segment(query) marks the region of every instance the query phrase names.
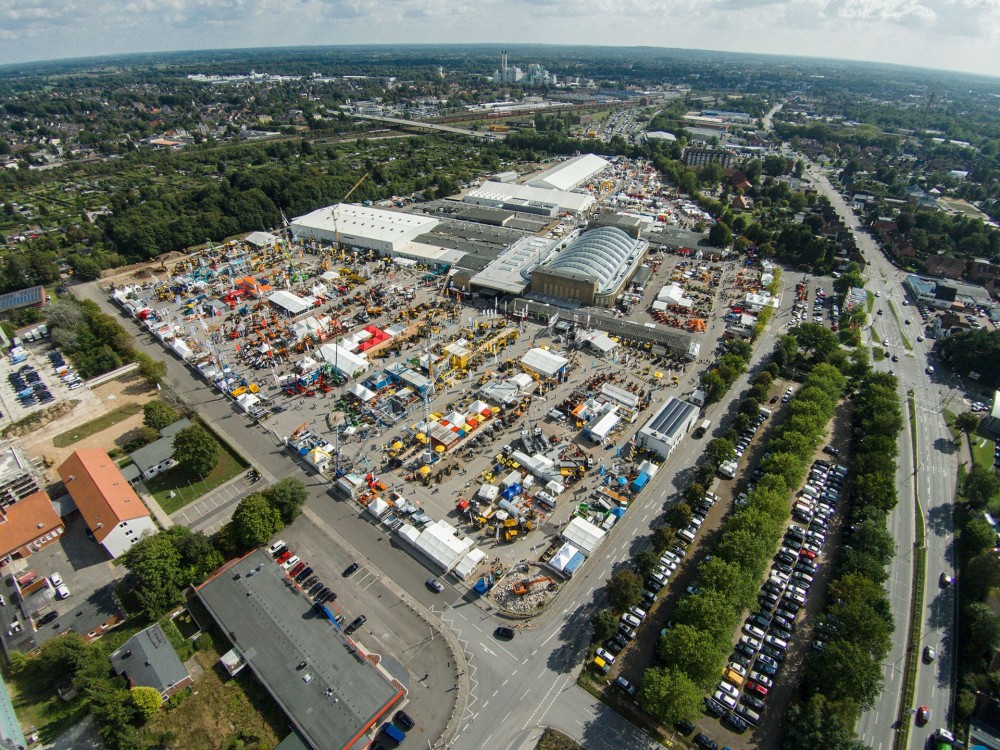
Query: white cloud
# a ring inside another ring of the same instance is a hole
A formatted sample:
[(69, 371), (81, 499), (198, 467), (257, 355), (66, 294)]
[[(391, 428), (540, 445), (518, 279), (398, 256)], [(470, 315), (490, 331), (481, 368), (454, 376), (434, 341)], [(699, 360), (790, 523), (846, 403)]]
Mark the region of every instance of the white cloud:
[(492, 42), (497, 45), (524, 42), (670, 46), (865, 59), (996, 73), (1000, 68), (1000, 0), (594, 0), (584, 3), (561, 0), (477, 0), (472, 4), (443, 0), (90, 0), (0, 0), (0, 63), (106, 53), (207, 48), (309, 44)]

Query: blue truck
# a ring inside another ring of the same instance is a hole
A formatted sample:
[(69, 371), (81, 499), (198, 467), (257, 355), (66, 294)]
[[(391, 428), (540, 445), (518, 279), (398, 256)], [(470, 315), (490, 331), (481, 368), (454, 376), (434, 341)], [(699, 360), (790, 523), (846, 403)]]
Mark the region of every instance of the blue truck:
[(406, 737), (405, 733), (389, 722), (385, 722), (382, 727), (382, 732), (387, 736), (398, 744), (402, 744)]

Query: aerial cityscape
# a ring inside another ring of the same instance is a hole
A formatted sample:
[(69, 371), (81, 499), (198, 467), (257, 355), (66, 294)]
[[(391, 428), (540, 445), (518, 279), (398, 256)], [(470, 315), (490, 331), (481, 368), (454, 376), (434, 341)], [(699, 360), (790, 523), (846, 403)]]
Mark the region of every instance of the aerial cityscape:
[[(919, 19), (891, 57), (842, 46), (738, 51), (543, 44), (454, 44), (303, 46), (301, 19), (269, 46), (172, 52), (162, 46), (196, 14), (179, 2), (160, 39), (139, 49), (112, 30), (104, 50), (43, 16), (0, 7), (14, 43), (0, 58), (0, 376), (0, 745), (16, 749), (509, 750), (841, 750), (1000, 749), (1000, 403), (1000, 86), (988, 52), (950, 65), (907, 57), (906, 44), (940, 34), (932, 5), (904, 11)], [(78, 39), (67, 51), (100, 56), (48, 61), (42, 36)], [(775, 20), (776, 39), (796, 28), (787, 13)]]

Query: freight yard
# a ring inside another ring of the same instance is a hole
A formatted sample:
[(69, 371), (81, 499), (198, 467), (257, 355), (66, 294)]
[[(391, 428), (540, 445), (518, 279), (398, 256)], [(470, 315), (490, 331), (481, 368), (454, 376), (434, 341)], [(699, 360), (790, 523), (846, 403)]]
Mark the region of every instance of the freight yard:
[[(419, 263), (405, 256), (424, 247), (413, 242), (396, 255), (299, 236), (252, 235), (248, 240), (212, 246), (169, 267), (164, 264), (141, 283), (115, 284), (107, 292), (140, 327), (222, 393), (249, 424), (270, 434), (305, 473), (326, 478), (331, 501), (346, 502), (397, 538), (435, 574), (447, 573), (515, 616), (538, 611), (607, 537), (673, 448), (691, 430), (705, 398), (696, 383), (718, 340), (750, 337), (761, 309), (781, 303), (766, 290), (775, 283), (772, 267), (749, 259), (725, 260), (717, 249), (699, 246), (703, 236), (680, 229), (682, 211), (665, 213), (668, 198), (657, 198), (652, 216), (607, 213), (560, 217), (557, 224), (525, 220), (535, 235), (584, 235), (591, 226), (611, 227), (649, 245), (612, 307), (565, 304), (544, 295), (492, 293), (463, 278), (461, 264)], [(633, 186), (622, 191), (630, 171), (620, 167), (594, 184), (603, 204), (652, 202), (628, 197), (649, 190), (647, 172), (632, 169)], [(679, 405), (686, 416), (663, 441), (636, 439), (641, 426)], [(484, 245), (486, 240), (470, 240), (485, 225), (453, 218), (433, 231)]]

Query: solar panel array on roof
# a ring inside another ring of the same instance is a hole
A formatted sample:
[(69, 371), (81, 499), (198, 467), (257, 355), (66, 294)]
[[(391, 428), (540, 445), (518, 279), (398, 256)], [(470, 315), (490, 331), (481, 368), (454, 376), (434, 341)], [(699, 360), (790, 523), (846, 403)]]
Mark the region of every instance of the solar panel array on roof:
[(678, 426), (694, 412), (698, 411), (697, 407), (685, 401), (672, 398), (649, 424), (647, 429), (672, 437)]
[(45, 296), (43, 286), (35, 286), (28, 288), (0, 295), (0, 311), (3, 311), (28, 306), (44, 304)]

